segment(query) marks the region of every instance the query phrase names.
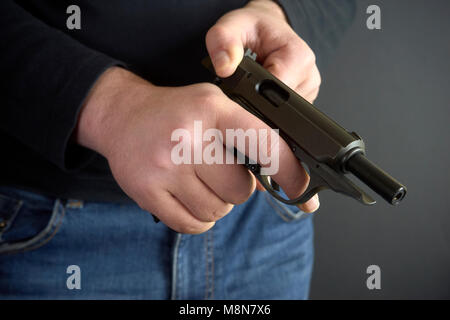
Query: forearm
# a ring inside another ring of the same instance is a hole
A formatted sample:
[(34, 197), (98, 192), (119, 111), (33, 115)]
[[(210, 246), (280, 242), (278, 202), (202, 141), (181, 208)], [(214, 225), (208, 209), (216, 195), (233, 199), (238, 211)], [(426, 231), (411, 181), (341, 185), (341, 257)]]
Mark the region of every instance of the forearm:
[[(0, 111), (0, 129), (60, 168), (64, 170), (74, 169), (83, 165), (92, 157), (93, 153), (79, 147), (69, 139), (76, 124), (77, 115), (90, 88), (104, 71), (112, 66), (120, 64), (119, 61), (87, 47), (60, 31), (49, 26), (29, 13), (13, 1), (6, 0), (0, 2), (0, 11), (5, 13), (0, 22), (0, 42), (7, 44), (0, 52), (0, 72), (5, 80), (2, 93), (3, 102)], [(65, 156), (70, 148), (70, 157)]]

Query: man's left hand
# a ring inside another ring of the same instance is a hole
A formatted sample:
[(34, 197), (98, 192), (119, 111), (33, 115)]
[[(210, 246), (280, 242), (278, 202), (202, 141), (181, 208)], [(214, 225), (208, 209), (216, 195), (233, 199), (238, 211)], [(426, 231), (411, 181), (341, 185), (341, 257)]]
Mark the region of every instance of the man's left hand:
[(259, 62), (274, 75), (310, 102), (314, 101), (318, 94), (321, 78), (315, 60), (315, 55), (311, 49), (293, 30), (287, 22), (286, 17), (281, 7), (273, 1), (267, 0), (252, 0), (245, 7), (230, 12), (221, 17), (217, 22), (208, 32), (206, 38), (207, 48), (218, 76), (227, 77), (233, 74), (243, 57), (245, 47), (257, 53)]

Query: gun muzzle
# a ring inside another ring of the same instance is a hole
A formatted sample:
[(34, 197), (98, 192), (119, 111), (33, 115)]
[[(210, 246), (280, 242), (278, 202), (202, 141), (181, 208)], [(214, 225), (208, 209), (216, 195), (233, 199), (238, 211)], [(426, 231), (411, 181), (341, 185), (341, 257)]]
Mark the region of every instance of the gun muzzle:
[(351, 172), (374, 191), (391, 204), (396, 205), (405, 197), (407, 191), (406, 187), (399, 182), (377, 166), (368, 159), (361, 153), (358, 153), (351, 157), (347, 162), (345, 166), (347, 171)]

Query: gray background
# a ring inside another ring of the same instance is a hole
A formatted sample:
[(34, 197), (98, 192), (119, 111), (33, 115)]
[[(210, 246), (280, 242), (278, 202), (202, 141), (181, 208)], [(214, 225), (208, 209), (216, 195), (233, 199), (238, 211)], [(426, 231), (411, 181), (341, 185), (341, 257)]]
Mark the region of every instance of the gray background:
[[(321, 209), (315, 217), (316, 258), (311, 291), (311, 299), (450, 299), (450, 195), (449, 191), (450, 137), (450, 0), (358, 1), (357, 18), (343, 40), (331, 64), (323, 74), (323, 84), (316, 105), (343, 126), (360, 134), (366, 142), (368, 157), (408, 186), (408, 195), (398, 207), (392, 207), (377, 196), (378, 204), (367, 208), (353, 200), (327, 191), (321, 193)], [(366, 7), (375, 3), (381, 7), (381, 30), (370, 31), (366, 27)], [(381, 267), (381, 290), (368, 290), (366, 286), (366, 269), (371, 263)]]

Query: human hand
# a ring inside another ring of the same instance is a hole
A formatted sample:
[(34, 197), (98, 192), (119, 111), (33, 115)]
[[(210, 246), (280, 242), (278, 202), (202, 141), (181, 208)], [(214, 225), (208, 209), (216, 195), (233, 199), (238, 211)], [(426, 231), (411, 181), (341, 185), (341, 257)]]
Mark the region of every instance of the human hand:
[[(269, 71), (307, 100), (312, 103), (318, 95), (321, 79), (315, 60), (315, 55), (311, 49), (292, 29), (288, 24), (283, 11), (275, 2), (268, 0), (252, 0), (245, 7), (228, 13), (219, 19), (215, 25), (209, 30), (206, 36), (206, 45), (217, 75), (221, 77), (227, 77), (233, 74), (243, 57), (244, 49), (248, 48), (257, 53), (259, 62)], [(313, 200), (305, 206), (300, 206), (303, 210), (314, 211), (319, 207), (318, 195), (315, 195)], [(263, 186), (258, 182), (258, 189), (264, 190)]]
[(217, 22), (208, 32), (206, 38), (206, 45), (217, 74), (221, 77), (230, 76), (236, 69), (242, 59), (244, 52), (244, 48), (249, 48), (258, 55), (258, 59), (263, 65), (267, 69), (296, 92), (312, 103), (317, 96), (321, 81), (321, 77), (315, 62), (315, 55), (311, 49), (290, 27), (282, 10), (275, 2), (268, 0), (252, 0), (245, 7), (230, 12), (221, 17)]
[[(172, 161), (171, 153), (175, 143), (170, 139), (174, 130), (182, 128), (193, 134), (194, 121), (201, 120), (204, 129), (216, 128), (223, 132), (227, 129), (270, 129), (268, 126), (225, 96), (217, 86), (205, 83), (176, 88), (158, 87), (121, 68), (110, 68), (101, 76), (90, 93), (81, 111), (75, 135), (79, 144), (94, 150), (105, 156), (109, 162), (113, 175), (120, 186), (139, 206), (155, 215), (170, 228), (183, 233), (201, 233), (212, 227), (216, 221), (231, 211), (233, 205), (244, 203), (255, 189), (255, 179), (245, 167), (239, 164), (176, 164)], [(300, 195), (307, 188), (308, 176), (285, 142), (279, 139), (279, 172), (273, 176), (289, 196)], [(314, 209), (314, 205), (305, 204), (305, 210)]]

